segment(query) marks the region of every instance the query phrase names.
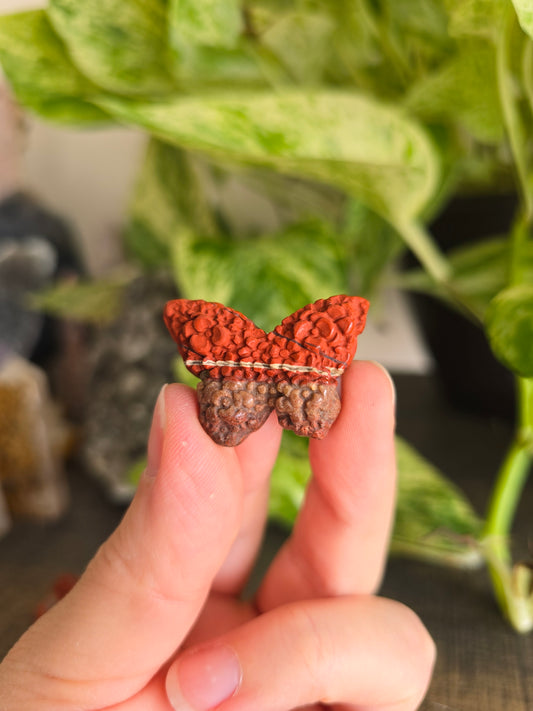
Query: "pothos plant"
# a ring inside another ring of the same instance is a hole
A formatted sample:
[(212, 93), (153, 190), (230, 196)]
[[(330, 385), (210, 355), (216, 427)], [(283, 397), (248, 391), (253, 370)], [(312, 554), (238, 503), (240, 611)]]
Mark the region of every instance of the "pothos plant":
[[(399, 443), (400, 496), (392, 547), (463, 564), (484, 557), (489, 566), (500, 606), (519, 632), (533, 629), (532, 573), (526, 565), (512, 565), (508, 542), (514, 512), (533, 457), (533, 140), (533, 0), (86, 0), (50, 0), (48, 8), (0, 18), (0, 62), (20, 102), (44, 119), (84, 127), (118, 123), (143, 129), (151, 136), (124, 237), (131, 258), (147, 269), (170, 265), (182, 296), (221, 301), (244, 312), (266, 330), (303, 304), (343, 290), (372, 298), (391, 261), (405, 248), (413, 251), (424, 269), (406, 278), (411, 287), (428, 290), (461, 310), (485, 329), (494, 353), (515, 375), (519, 402), (515, 436), (499, 472), (485, 520), (481, 522), (461, 494), (400, 439)], [(457, 192), (517, 190), (520, 204), (507, 234), (443, 255), (434, 242), (426, 225)], [(294, 519), (309, 473), (304, 442), (288, 437), (275, 468), (271, 512), (286, 521)], [(89, 313), (102, 286), (50, 293), (42, 302), (51, 309)], [(271, 228), (247, 216), (227, 198), (238, 183), (242, 202), (268, 206)]]

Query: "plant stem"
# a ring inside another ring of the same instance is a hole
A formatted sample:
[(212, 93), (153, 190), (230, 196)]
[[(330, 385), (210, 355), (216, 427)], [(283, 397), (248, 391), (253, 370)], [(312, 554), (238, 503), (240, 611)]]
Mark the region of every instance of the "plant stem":
[(533, 378), (517, 378), (517, 387), (519, 402), (519, 424), (516, 436), (503, 462), (490, 500), (483, 537), (487, 560), (496, 596), (502, 609), (514, 627), (520, 632), (530, 631), (533, 627), (533, 618), (529, 612), (528, 602), (516, 594), (512, 583), (511, 560), (509, 537), (516, 509), (531, 466), (533, 455)]
[(484, 532), (484, 538), (490, 539), (490, 544), (500, 559), (504, 562), (510, 562), (510, 556), (508, 542), (508, 538), (517, 505), (528, 474), (530, 463), (530, 454), (524, 442), (517, 438), (512, 444), (504, 460), (491, 496)]
[(497, 66), (498, 88), (502, 112), (513, 158), (515, 164), (523, 201), (526, 220), (530, 221), (533, 216), (533, 194), (529, 182), (529, 172), (527, 162), (527, 137), (520, 111), (515, 94), (515, 78), (513, 74), (511, 55), (513, 47), (513, 31), (517, 22), (514, 9), (510, 6), (505, 21), (504, 28), (499, 37), (497, 45)]
[(393, 223), (395, 228), (408, 246), (418, 258), (425, 270), (433, 279), (449, 302), (454, 306), (467, 318), (479, 325), (482, 318), (476, 308), (471, 306), (468, 299), (458, 293), (451, 282), (452, 268), (446, 257), (440, 250), (425, 227), (413, 221), (408, 222)]
[(524, 87), (529, 103), (530, 110), (533, 111), (533, 41), (527, 38), (522, 59), (522, 74)]
[(533, 378), (518, 378), (519, 398), (519, 408), (520, 436), (530, 450), (532, 458), (533, 456)]
[(413, 221), (394, 223), (394, 225), (406, 243), (419, 260), (429, 275), (439, 284), (445, 284), (449, 279), (451, 275), (451, 266), (445, 256), (440, 250), (425, 227)]
[(509, 285), (512, 286), (523, 284), (527, 279), (527, 261), (525, 255), (525, 251), (530, 234), (531, 227), (530, 220), (527, 216), (520, 211), (516, 218), (511, 231), (511, 249), (510, 262)]
[[(489, 503), (483, 538), (485, 553), (496, 597), (502, 609), (515, 629), (520, 632), (530, 632), (533, 628), (533, 596), (526, 585), (517, 584), (517, 579), (523, 576), (524, 566), (516, 566), (513, 570), (509, 539), (516, 509), (533, 460), (533, 378), (517, 377), (518, 419), (516, 434), (501, 467)], [(499, 96), (507, 134), (518, 178), (521, 201), (521, 206), (511, 233), (511, 258), (509, 280), (511, 285), (519, 285), (526, 280), (524, 249), (528, 240), (533, 219), (533, 195), (528, 158), (528, 133), (516, 90), (516, 79), (513, 69), (513, 52), (516, 48), (516, 39), (513, 35), (517, 25), (515, 10), (510, 6), (508, 10), (503, 31), (499, 36), (497, 44), (497, 71)], [(532, 54), (528, 39), (522, 57), (522, 74), (531, 64)], [(526, 91), (531, 99), (531, 84), (526, 84)]]
[(370, 7), (368, 0), (361, 0), (360, 5), (360, 11), (363, 13), (369, 27), (380, 44), (384, 56), (388, 62), (389, 70), (395, 72), (402, 86), (405, 87), (409, 85), (409, 78), (412, 73), (412, 68), (407, 57), (404, 52), (404, 47), (399, 47), (389, 30), (391, 23), (388, 21), (386, 9), (374, 10)]

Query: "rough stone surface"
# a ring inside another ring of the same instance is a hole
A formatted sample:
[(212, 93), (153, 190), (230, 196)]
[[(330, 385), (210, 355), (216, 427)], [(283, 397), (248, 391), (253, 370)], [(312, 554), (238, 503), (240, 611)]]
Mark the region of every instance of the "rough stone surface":
[(197, 387), (197, 391), (200, 409), (200, 422), (206, 431), (216, 443), (226, 446), (234, 446), (238, 444), (249, 434), (259, 429), (266, 420), (274, 407), (273, 402), (276, 395), (275, 386), (267, 383), (250, 381), (223, 379), (216, 379), (204, 377)]
[(16, 193), (0, 202), (0, 359), (14, 353), (29, 358), (46, 369), (51, 358), (61, 351), (63, 345), (60, 334), (60, 320), (45, 316), (28, 308), (27, 299), (29, 293), (51, 285), (55, 280), (84, 274), (85, 270), (73, 235), (68, 227), (61, 219), (50, 213), (31, 197), (22, 193)]
[(324, 438), (340, 412), (341, 404), (335, 384), (317, 383), (309, 383), (297, 384), (287, 381), (277, 383), (278, 396), (275, 400), (275, 407), (279, 423), (283, 428), (292, 430), (298, 435), (320, 439)]
[(128, 286), (124, 299), (124, 310), (115, 322), (98, 333), (92, 351), (92, 369), (86, 417), (86, 435), (83, 448), (84, 460), (89, 471), (103, 481), (113, 497), (118, 500), (129, 500), (134, 487), (127, 479), (127, 474), (133, 465), (144, 457), (153, 409), (159, 391), (164, 384), (173, 380), (172, 363), (175, 353), (161, 318), (161, 304), (174, 293), (175, 288), (169, 276), (162, 274), (139, 277)]
[(231, 377), (235, 379), (316, 381), (331, 382), (349, 365), (355, 353), (357, 340), (365, 325), (368, 302), (363, 298), (339, 295), (319, 300), (295, 312), (268, 334), (239, 312), (215, 302), (195, 301), (180, 299), (169, 302), (165, 308), (165, 321), (189, 370), (198, 376), (207, 369), (212, 378)]
[(0, 370), (0, 486), (3, 490), (8, 507), (13, 516), (45, 520), (55, 520), (63, 514), (68, 504), (68, 492), (63, 463), (71, 438), (71, 431), (61, 417), (50, 396), (46, 375), (41, 369), (22, 358), (15, 356), (4, 362)]

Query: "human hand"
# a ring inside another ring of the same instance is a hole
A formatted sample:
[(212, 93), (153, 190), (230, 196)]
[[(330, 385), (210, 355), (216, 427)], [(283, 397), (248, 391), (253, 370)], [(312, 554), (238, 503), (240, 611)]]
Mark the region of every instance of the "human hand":
[(274, 417), (235, 449), (215, 445), (199, 426), (194, 392), (182, 385), (167, 385), (157, 401), (148, 447), (148, 466), (132, 503), (118, 529), (104, 543), (73, 590), (30, 628), (0, 665), (0, 711), (192, 711), (287, 711), (296, 707), (316, 710), (330, 704), (335, 711), (415, 711), (425, 693), (435, 657), (434, 644), (419, 619), (405, 605), (373, 596), (381, 579), (393, 514), (395, 483), (393, 388), (387, 375), (373, 363), (354, 362), (343, 376), (342, 411), (326, 439), (309, 443), (313, 477), (293, 532), (272, 563), (252, 603), (238, 599), (259, 549), (266, 513), (269, 474), (277, 455), (281, 431)]

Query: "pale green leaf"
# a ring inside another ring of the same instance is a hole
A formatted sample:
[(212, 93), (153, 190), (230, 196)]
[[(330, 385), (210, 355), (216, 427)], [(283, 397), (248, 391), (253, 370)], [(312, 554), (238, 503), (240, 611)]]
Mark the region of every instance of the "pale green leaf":
[(88, 282), (63, 281), (38, 293), (32, 294), (27, 304), (32, 308), (52, 315), (84, 322), (99, 324), (110, 323), (119, 315), (122, 303), (122, 297), (125, 289), (134, 276), (132, 272), (124, 273), (105, 279)]
[(516, 173), (519, 180), (520, 188), (524, 202), (524, 211), (531, 216), (533, 212), (533, 189), (531, 171), (531, 153), (530, 148), (531, 126), (531, 115), (526, 102), (521, 101), (521, 93), (525, 93), (520, 86), (520, 80), (524, 65), (524, 53), (529, 42), (529, 37), (522, 32), (514, 14), (508, 13), (503, 33), (498, 46), (498, 77), (502, 109), (505, 119), (507, 134)]
[(101, 92), (86, 78), (82, 75), (72, 62), (62, 41), (54, 31), (44, 11), (38, 10), (0, 17), (0, 63), (20, 103), (45, 118), (66, 123), (82, 123), (111, 122), (110, 116), (90, 102), (91, 97)]
[(448, 23), (447, 14), (442, 0), (386, 0), (385, 22), (390, 26), (396, 28), (399, 33), (408, 33), (411, 38), (417, 37), (425, 39), (433, 44), (449, 46)]
[(403, 91), (444, 61), (453, 53), (454, 47), (448, 31), (448, 18), (442, 0), (385, 0), (378, 21), (382, 50), (387, 60), (387, 65), (393, 72), (397, 64), (403, 83)]
[(173, 361), (173, 372), (175, 380), (182, 383), (194, 388), (198, 385), (198, 378), (188, 370), (184, 363), (183, 359), (178, 355)]
[(175, 235), (186, 225), (204, 236), (215, 234), (216, 230), (210, 208), (202, 182), (198, 161), (191, 155), (180, 149), (153, 139), (148, 145), (145, 158), (135, 188), (134, 195), (130, 209), (130, 218), (124, 237), (129, 252), (146, 267), (158, 267), (169, 263), (171, 252), (171, 245)]
[(508, 7), (508, 0), (445, 0), (445, 4), (450, 16), (450, 33), (458, 37), (471, 36), (480, 36), (497, 40), (503, 29), (505, 13)]
[(133, 497), (134, 491), (138, 485), (142, 475), (146, 469), (147, 463), (147, 458), (143, 456), (132, 464), (126, 473), (124, 482), (120, 482), (125, 489), (131, 488), (131, 497)]
[[(397, 437), (396, 442), (399, 483), (395, 523), (391, 545), (391, 552), (404, 554), (434, 562), (463, 567), (476, 567), (482, 564), (482, 556), (477, 541), (482, 529), (482, 523), (460, 490), (451, 483), (426, 460), (401, 438)], [(303, 501), (306, 487), (311, 475), (308, 457), (308, 441), (285, 432), (281, 450), (272, 475), (269, 514), (271, 518), (289, 526), (293, 524)]]
[(269, 515), (270, 519), (289, 527), (291, 527), (303, 502), (306, 487), (311, 475), (308, 456), (308, 440), (288, 431), (284, 431), (280, 450), (271, 475), (269, 506)]
[(409, 554), (422, 559), (465, 567), (480, 566), (482, 558), (477, 542), (482, 530), (482, 522), (461, 491), (441, 474), (436, 468), (400, 437), (396, 437), (396, 445), (398, 472), (398, 500), (391, 548), (392, 552)]
[(436, 71), (414, 85), (406, 99), (406, 105), (408, 109), (425, 120), (459, 122), (478, 140), (489, 143), (500, 143), (504, 135), (504, 124), (499, 97), (496, 64), (496, 53), (493, 44), (482, 40), (467, 40), (462, 43), (460, 52)]
[(327, 15), (314, 12), (293, 12), (286, 14), (267, 31), (261, 37), (262, 44), (269, 48), (285, 67), (291, 78), (302, 84), (311, 84), (318, 83), (324, 76), (331, 58), (331, 50), (335, 26), (331, 18)]
[(148, 103), (106, 98), (100, 105), (123, 122), (140, 126), (170, 142), (207, 153), (214, 157), (271, 167), (282, 173), (301, 176), (336, 186), (357, 197), (377, 212), (391, 219), (409, 220), (419, 213), (435, 192), (438, 180), (438, 160), (432, 144), (423, 129), (395, 106), (383, 104), (359, 94), (330, 91), (312, 93), (294, 90), (278, 94), (256, 92), (239, 97), (171, 100), (159, 103)]
[(490, 344), (495, 355), (504, 365), (514, 372), (524, 377), (533, 377), (533, 280), (527, 284), (511, 287), (500, 292), (491, 302), (487, 312), (485, 321)]
[(367, 298), (372, 298), (386, 269), (398, 255), (402, 247), (402, 240), (389, 223), (357, 201), (351, 199), (347, 205), (344, 223), (341, 236), (346, 245), (349, 275), (350, 292), (363, 295)]
[(288, 314), (317, 299), (346, 291), (345, 274), (335, 235), (330, 232), (327, 225), (314, 221), (290, 226), (277, 234), (240, 240), (222, 239), (202, 239), (185, 230), (175, 236), (174, 255), (174, 272), (180, 292), (187, 298), (221, 302), (243, 313), (263, 329), (271, 330)]
[(242, 9), (238, 0), (203, 0), (199, 3), (192, 0), (170, 0), (169, 15), (169, 40), (174, 74), (189, 92), (196, 93), (214, 87), (251, 88), (265, 84), (264, 77), (259, 63), (253, 53), (249, 44), (244, 41)]
[(533, 4), (532, 0), (512, 0), (514, 6), (522, 29), (531, 37), (533, 38)]
[(179, 46), (186, 44), (201, 45), (214, 47), (231, 48), (235, 47), (243, 28), (241, 4), (238, 0), (170, 0), (169, 14), (171, 40)]
[[(322, 52), (322, 42), (331, 34), (328, 44), (324, 79), (333, 85), (357, 86), (379, 97), (389, 96), (391, 86), (396, 87), (396, 74), (387, 66), (382, 53), (374, 19), (367, 0), (339, 0), (333, 3), (325, 0), (316, 9), (317, 19), (328, 16), (333, 24), (333, 32), (328, 28), (325, 22), (321, 20), (322, 28), (316, 21), (309, 27), (308, 31), (320, 32), (320, 48)], [(311, 62), (309, 47), (302, 50), (302, 58), (295, 56), (293, 61)], [(283, 13), (279, 12), (274, 15), (276, 21), (271, 23), (272, 29), (283, 17)], [(290, 45), (284, 52), (292, 52)]]
[(78, 67), (94, 82), (109, 91), (131, 95), (157, 94), (170, 90), (173, 85), (167, 65), (167, 0), (56, 0), (50, 0), (48, 12), (56, 31), (61, 35)]
[(246, 43), (242, 43), (234, 49), (188, 45), (183, 45), (178, 48), (175, 44), (171, 49), (173, 71), (179, 82), (189, 93), (205, 95), (206, 91), (211, 91), (232, 88), (232, 90), (264, 87), (266, 83), (259, 57), (255, 56), (250, 47)]
[[(495, 237), (475, 244), (461, 247), (452, 251), (447, 255), (452, 266), (453, 279), (448, 283), (456, 296), (471, 307), (473, 311), (483, 318), (491, 300), (508, 284), (510, 275), (510, 243), (506, 237)], [(447, 297), (424, 271), (417, 269), (396, 277), (395, 283), (404, 288), (428, 293), (445, 298)], [(525, 246), (521, 265), (525, 280), (533, 283), (533, 243), (529, 242)]]
[(529, 104), (529, 110), (533, 116), (533, 40), (529, 40), (524, 44), (522, 67), (522, 80), (524, 88)]

